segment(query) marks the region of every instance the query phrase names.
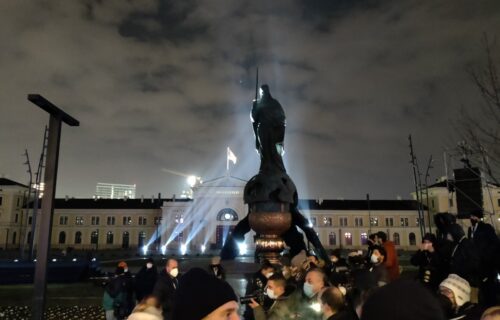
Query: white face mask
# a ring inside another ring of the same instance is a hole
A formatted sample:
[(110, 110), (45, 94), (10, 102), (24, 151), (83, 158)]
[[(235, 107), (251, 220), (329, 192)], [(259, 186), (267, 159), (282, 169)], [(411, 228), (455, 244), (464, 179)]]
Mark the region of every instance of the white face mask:
[(179, 271), (178, 268), (175, 268), (171, 270), (169, 274), (173, 277), (174, 277), (174, 278), (178, 276)]
[(267, 288), (266, 293), (269, 298), (274, 300), (278, 298), (275, 294), (274, 291), (269, 288)]
[(377, 264), (379, 261), (377, 256), (373, 254), (372, 253), (370, 260), (371, 258), (371, 262), (374, 264)]
[(146, 265), (147, 269), (151, 269), (153, 266), (153, 264), (151, 263), (147, 263)]

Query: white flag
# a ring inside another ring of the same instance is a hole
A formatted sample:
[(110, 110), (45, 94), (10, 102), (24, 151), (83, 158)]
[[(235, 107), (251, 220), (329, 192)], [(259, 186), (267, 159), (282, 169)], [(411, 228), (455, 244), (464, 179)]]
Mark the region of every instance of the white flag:
[(232, 164), (236, 164), (237, 162), (237, 158), (233, 152), (231, 151), (229, 147), (227, 149), (227, 159), (228, 163), (230, 161), (234, 163)]

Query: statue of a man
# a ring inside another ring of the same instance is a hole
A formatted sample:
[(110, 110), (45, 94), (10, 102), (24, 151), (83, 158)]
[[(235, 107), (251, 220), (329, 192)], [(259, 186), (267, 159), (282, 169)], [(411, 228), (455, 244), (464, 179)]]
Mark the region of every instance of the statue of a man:
[(284, 140), (286, 121), (285, 113), (279, 102), (272, 97), (269, 90), (269, 86), (265, 84), (261, 86), (260, 91), (261, 92), (259, 100), (254, 101), (251, 114), (256, 143), (256, 147), (261, 157), (261, 161), (260, 172), (264, 172), (269, 173), (275, 171), (282, 172), (286, 172), (285, 167), (283, 163), (282, 156), (284, 152)]

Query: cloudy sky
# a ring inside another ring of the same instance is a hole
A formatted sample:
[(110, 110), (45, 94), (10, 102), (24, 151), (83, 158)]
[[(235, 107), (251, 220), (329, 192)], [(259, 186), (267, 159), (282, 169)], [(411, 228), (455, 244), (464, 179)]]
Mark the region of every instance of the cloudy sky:
[(431, 179), (444, 175), (442, 152), (453, 134), (453, 124), (461, 108), (474, 110), (480, 100), (465, 70), (484, 61), (481, 39), (484, 32), (494, 37), (500, 28), (500, 1), (451, 1), (396, 0), (392, 1), (315, 0), (273, 1), (263, 0), (103, 1), (0, 1), (0, 111), (0, 175), (25, 183), (28, 179), (22, 155), (27, 148), (35, 167), (40, 153), (44, 127), (48, 122), (48, 115), (25, 99), (28, 93), (39, 93), (79, 120), (80, 127), (63, 127), (57, 196), (88, 197), (94, 195), (96, 182), (137, 184), (137, 194), (170, 196), (186, 188), (184, 178), (163, 172), (162, 168), (200, 175), (206, 180), (225, 174), (225, 146), (231, 147), (239, 161), (232, 171), (233, 176), (249, 179), (258, 169), (259, 160), (255, 151), (249, 116), (254, 90), (255, 67), (259, 65), (261, 82), (270, 84), (272, 95), (282, 103), (287, 115), (287, 126), (285, 162), (302, 198), (364, 198), (367, 192), (374, 198), (408, 198), (413, 185), (408, 152), (408, 133), (413, 135), (417, 155), (423, 167), (431, 153), (436, 159)]

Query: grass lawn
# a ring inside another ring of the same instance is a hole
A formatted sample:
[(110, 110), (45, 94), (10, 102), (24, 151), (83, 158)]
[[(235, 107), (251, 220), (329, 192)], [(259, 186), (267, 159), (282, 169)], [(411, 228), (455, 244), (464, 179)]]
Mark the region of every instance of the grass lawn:
[[(95, 285), (89, 282), (80, 282), (82, 283), (59, 284), (49, 284), (47, 288), (47, 307), (64, 306), (87, 306), (89, 305), (100, 306), (102, 302), (103, 288)], [(0, 286), (0, 306), (31, 306), (33, 299), (33, 285), (29, 284), (25, 284), (21, 285), (4, 285)]]

